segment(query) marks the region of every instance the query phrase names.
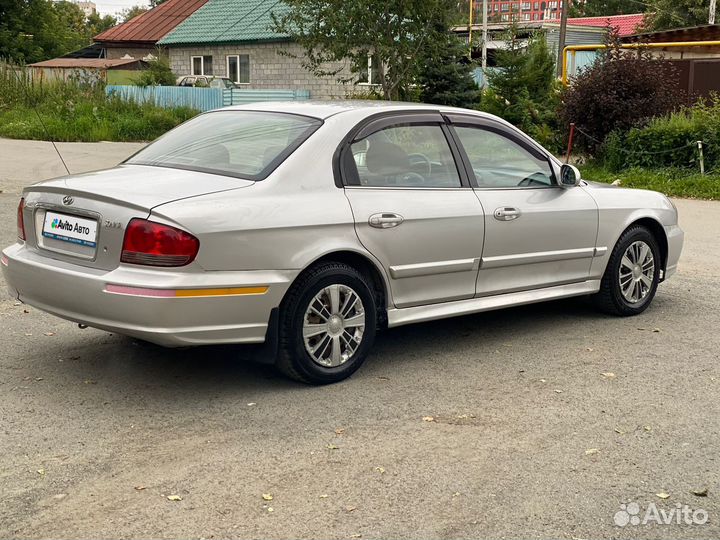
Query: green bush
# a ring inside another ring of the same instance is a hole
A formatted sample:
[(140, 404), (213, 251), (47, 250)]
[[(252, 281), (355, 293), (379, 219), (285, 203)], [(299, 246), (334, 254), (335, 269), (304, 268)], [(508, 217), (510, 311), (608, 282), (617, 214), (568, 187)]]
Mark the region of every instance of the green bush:
[(705, 169), (720, 169), (720, 99), (714, 95), (709, 101), (700, 101), (695, 105), (651, 120), (643, 127), (633, 128), (626, 132), (614, 131), (607, 139), (602, 154), (604, 164), (611, 170), (619, 170), (626, 167), (643, 167), (647, 168), (666, 167), (698, 168), (699, 151), (696, 142), (702, 140)]
[(34, 81), (27, 70), (20, 67), (0, 63), (0, 137), (43, 140), (92, 142), (99, 141), (145, 141), (154, 139), (195, 115), (199, 112), (187, 107), (163, 108), (149, 102), (141, 103), (125, 100), (115, 95), (107, 96), (103, 84), (75, 77), (67, 81)]

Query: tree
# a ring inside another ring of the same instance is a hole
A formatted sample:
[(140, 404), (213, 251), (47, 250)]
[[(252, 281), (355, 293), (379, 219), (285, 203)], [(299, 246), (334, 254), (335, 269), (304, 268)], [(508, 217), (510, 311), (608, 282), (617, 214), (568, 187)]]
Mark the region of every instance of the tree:
[(570, 6), (569, 11), (571, 17), (575, 17), (608, 16), (624, 14), (645, 13), (647, 4), (643, 1), (635, 0), (588, 0), (584, 2), (573, 2)]
[(174, 86), (176, 82), (176, 75), (172, 72), (168, 57), (159, 50), (156, 58), (148, 62), (148, 68), (142, 71), (136, 82), (137, 86), (155, 86), (159, 85), (168, 86)]
[(489, 89), (483, 94), (480, 109), (501, 117), (518, 127), (552, 150), (557, 149), (559, 142), (557, 135), (557, 117), (556, 112), (559, 101), (558, 84), (555, 75), (555, 67), (554, 60), (543, 35), (532, 35), (526, 39), (521, 39), (518, 35), (518, 27), (513, 23), (507, 34), (505, 48), (496, 51), (497, 69), (487, 73)]
[(90, 41), (85, 23), (84, 14), (76, 4), (66, 1), (54, 2), (50, 0), (0, 0), (0, 57), (7, 58), (13, 61), (30, 63), (59, 56), (87, 45)]
[(139, 5), (135, 5), (122, 11), (121, 15), (122, 22), (126, 22), (148, 11), (147, 7)]
[(694, 26), (699, 25), (708, 24), (709, 10), (707, 0), (648, 0), (648, 9), (649, 13), (645, 25), (648, 30), (661, 30)]
[(93, 37), (114, 26), (117, 24), (117, 19), (110, 15), (102, 16), (95, 12), (87, 17), (87, 21), (86, 23), (89, 36)]
[(167, 0), (149, 0), (151, 9), (156, 7), (161, 4), (165, 2)]
[(422, 102), (442, 105), (469, 108), (475, 108), (480, 100), (480, 90), (472, 75), (473, 64), (467, 57), (467, 44), (448, 32), (447, 44), (436, 58), (431, 58), (429, 63), (425, 65), (417, 81), (421, 89), (420, 98)]
[(609, 47), (593, 65), (581, 72), (563, 94), (560, 116), (564, 127), (573, 122), (582, 131), (575, 145), (595, 155), (602, 147), (608, 135), (613, 132), (622, 133), (655, 117), (666, 114), (679, 108), (685, 103), (686, 95), (678, 86), (676, 70), (669, 63), (656, 59), (647, 51), (631, 51), (619, 48), (619, 38), (615, 36), (610, 39)]
[[(457, 17), (457, 3), (452, 0), (285, 0), (286, 9), (273, 14), (272, 31), (289, 36), (304, 48), (303, 66), (317, 76), (335, 76), (339, 81), (350, 82), (368, 68), (368, 59), (371, 55), (384, 99), (408, 99), (412, 85), (432, 58), (437, 58), (443, 46), (447, 45), (447, 33), (452, 23)], [(342, 73), (347, 63), (354, 76)], [(332, 66), (333, 62), (342, 62), (342, 67)]]

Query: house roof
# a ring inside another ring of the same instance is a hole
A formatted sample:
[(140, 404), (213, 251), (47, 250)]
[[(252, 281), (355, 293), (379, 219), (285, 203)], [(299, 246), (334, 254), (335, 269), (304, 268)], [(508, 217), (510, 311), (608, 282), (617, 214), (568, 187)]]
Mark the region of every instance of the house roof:
[(108, 29), (93, 38), (98, 42), (112, 42), (155, 43), (175, 28), (205, 4), (209, 0), (167, 0), (154, 8), (141, 14), (126, 22)]
[(712, 25), (708, 24), (691, 27), (679, 28), (659, 31), (638, 33), (626, 37), (625, 41), (669, 42), (678, 41), (708, 41), (720, 39), (720, 25)]
[(272, 14), (280, 15), (288, 10), (287, 5), (281, 0), (209, 0), (204, 6), (199, 9), (158, 42), (162, 45), (246, 42), (279, 40), (286, 39), (287, 35), (274, 33), (269, 28), (272, 22)]
[[(611, 27), (617, 30), (620, 37), (632, 35), (636, 33), (638, 28), (642, 26), (645, 15), (641, 13), (636, 14), (608, 16), (569, 18), (567, 21), (568, 25), (579, 26)], [(553, 20), (544, 20), (543, 23), (561, 23), (558, 18)]]
[(134, 64), (140, 62), (145, 63), (141, 60), (135, 58), (119, 59), (89, 58), (57, 58), (35, 63), (28, 65), (31, 67), (54, 68), (86, 68), (107, 69)]

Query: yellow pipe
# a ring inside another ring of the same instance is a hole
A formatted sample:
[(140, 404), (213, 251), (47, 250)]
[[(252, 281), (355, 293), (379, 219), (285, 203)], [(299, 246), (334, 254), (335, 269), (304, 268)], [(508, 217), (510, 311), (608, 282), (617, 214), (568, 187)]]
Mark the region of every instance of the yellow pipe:
[[(620, 45), (620, 48), (625, 49), (663, 48), (689, 47), (720, 46), (720, 40), (712, 41), (659, 42), (655, 43), (629, 43)], [(606, 49), (609, 46), (601, 44), (594, 44), (592, 45), (576, 45), (566, 46), (563, 50), (563, 58), (562, 75), (561, 80), (563, 85), (567, 86), (568, 82), (568, 65), (567, 67), (568, 52), (572, 52), (574, 56), (577, 51)]]

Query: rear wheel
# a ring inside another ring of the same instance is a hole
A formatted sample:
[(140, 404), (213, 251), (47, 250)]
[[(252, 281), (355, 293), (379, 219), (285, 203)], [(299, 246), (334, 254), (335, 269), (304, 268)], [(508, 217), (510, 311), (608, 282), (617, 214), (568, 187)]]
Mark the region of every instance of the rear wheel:
[(601, 283), (601, 289), (594, 297), (595, 304), (604, 312), (624, 316), (636, 315), (647, 309), (655, 295), (659, 281), (660, 259), (660, 251), (656, 240), (649, 230), (641, 226), (636, 226), (629, 229), (621, 236), (611, 254), (610, 259)]
[(311, 384), (326, 384), (340, 381), (352, 375), (364, 361), (374, 341), (377, 322), (377, 310), (370, 282), (364, 275), (346, 264), (329, 262), (317, 266), (305, 272), (292, 287), (281, 308), (280, 333), (280, 348), (277, 365), (281, 372), (294, 379)]

